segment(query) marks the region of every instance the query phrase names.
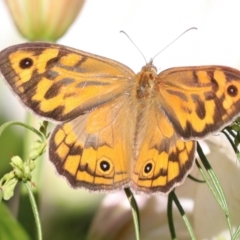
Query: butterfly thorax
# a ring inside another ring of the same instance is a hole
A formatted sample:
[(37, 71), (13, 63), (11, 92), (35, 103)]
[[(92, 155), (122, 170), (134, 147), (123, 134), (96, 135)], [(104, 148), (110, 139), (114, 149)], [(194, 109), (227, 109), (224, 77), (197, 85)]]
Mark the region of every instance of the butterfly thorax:
[(157, 70), (155, 66), (154, 66), (151, 61), (150, 63), (146, 64), (142, 69), (136, 76), (137, 86), (137, 98), (141, 99), (142, 98), (146, 98), (153, 97), (157, 86), (156, 85), (155, 81), (157, 74)]

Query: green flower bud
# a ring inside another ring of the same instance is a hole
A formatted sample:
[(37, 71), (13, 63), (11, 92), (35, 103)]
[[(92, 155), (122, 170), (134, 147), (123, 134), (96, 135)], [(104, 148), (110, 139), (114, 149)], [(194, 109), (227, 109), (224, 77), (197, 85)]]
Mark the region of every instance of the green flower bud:
[(23, 170), (23, 163), (22, 159), (18, 156), (15, 156), (11, 158), (11, 163), (10, 163), (13, 168), (17, 168), (21, 170)]
[(67, 30), (76, 18), (84, 2), (80, 0), (28, 0), (6, 0), (7, 4), (16, 26), (18, 29), (21, 35), (29, 40), (34, 41), (40, 40), (47, 41), (55, 41), (61, 37)]

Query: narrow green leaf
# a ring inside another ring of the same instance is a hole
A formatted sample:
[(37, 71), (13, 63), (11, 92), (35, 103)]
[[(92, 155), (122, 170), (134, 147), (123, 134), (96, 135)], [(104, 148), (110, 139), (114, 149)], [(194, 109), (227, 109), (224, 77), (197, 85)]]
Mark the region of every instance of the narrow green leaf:
[(235, 144), (231, 137), (234, 137), (232, 136), (237, 137), (235, 135), (231, 135), (230, 137), (229, 133), (231, 133), (230, 130), (225, 129), (221, 132), (224, 134), (231, 145), (235, 153), (238, 153), (239, 152), (236, 146), (235, 145)]
[(3, 240), (30, 240), (30, 238), (23, 228), (13, 217), (8, 209), (3, 202), (0, 205), (0, 239)]
[[(219, 204), (226, 214), (229, 214), (229, 212), (225, 196), (222, 189), (220, 184), (212, 168), (204, 154), (198, 142), (197, 144), (197, 150), (201, 160), (208, 174), (208, 177), (201, 169), (201, 167), (199, 170), (208, 185), (210, 189), (214, 195)], [(198, 167), (200, 166), (197, 160), (196, 163)], [(210, 181), (209, 179), (210, 177)]]
[(174, 191), (173, 191), (170, 193), (172, 198), (180, 213), (188, 230), (189, 233), (192, 240), (196, 240), (196, 238), (193, 231), (192, 227), (188, 219), (186, 214), (185, 214), (184, 210), (181, 205)]
[(239, 225), (232, 237), (232, 240), (238, 240), (240, 237), (240, 227)]
[(231, 235), (232, 233), (232, 228), (229, 216), (229, 211), (226, 199), (222, 188), (211, 166), (203, 152), (198, 142), (197, 145), (197, 151), (204, 167), (206, 170), (206, 172), (204, 171), (203, 170), (196, 158), (196, 164), (201, 174), (205, 180), (208, 186), (216, 200), (224, 212), (228, 225), (230, 233)]

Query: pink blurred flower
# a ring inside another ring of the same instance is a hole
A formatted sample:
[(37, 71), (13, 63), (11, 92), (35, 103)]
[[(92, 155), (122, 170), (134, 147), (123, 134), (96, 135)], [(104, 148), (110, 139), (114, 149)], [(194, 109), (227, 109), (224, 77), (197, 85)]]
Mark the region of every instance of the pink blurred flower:
[[(223, 212), (205, 183), (197, 183), (187, 178), (183, 185), (179, 186), (175, 191), (193, 228), (196, 238), (200, 240), (203, 239), (231, 239), (226, 219)], [(206, 141), (201, 143), (205, 153), (224, 191), (227, 200), (230, 213), (230, 218), (234, 231), (240, 223), (240, 195), (238, 191), (240, 184), (239, 163), (229, 143), (223, 135), (219, 135), (210, 138)], [(99, 210), (96, 215), (89, 232), (89, 239), (100, 240), (108, 239), (109, 240), (130, 240), (135, 239), (134, 226), (128, 201), (123, 191), (115, 194), (110, 194), (106, 196)], [(167, 196), (157, 195), (148, 197), (144, 196), (135, 196), (140, 210), (140, 220), (141, 230), (140, 234), (141, 240), (169, 240), (170, 238), (167, 215)], [(191, 239), (184, 222), (179, 212), (173, 202), (173, 214), (176, 234), (179, 239), (189, 240)], [(191, 175), (199, 179), (203, 179), (195, 166)]]

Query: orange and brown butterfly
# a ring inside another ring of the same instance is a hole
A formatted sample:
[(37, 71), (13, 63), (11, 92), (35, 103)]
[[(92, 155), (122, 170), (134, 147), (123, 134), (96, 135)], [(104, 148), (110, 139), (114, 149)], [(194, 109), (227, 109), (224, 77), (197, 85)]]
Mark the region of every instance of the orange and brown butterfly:
[(27, 107), (40, 116), (59, 123), (53, 131), (49, 141), (49, 157), (60, 174), (65, 176), (73, 187), (82, 187), (94, 191), (101, 191), (110, 192), (129, 186), (134, 192), (150, 194), (159, 192), (166, 194), (176, 186), (182, 183), (192, 168), (195, 159), (196, 141), (205, 137), (209, 134), (218, 131), (236, 118), (240, 111), (240, 71), (229, 67), (219, 66), (204, 66), (171, 68), (158, 74), (151, 60), (137, 75), (126, 66), (116, 61), (60, 45), (49, 43), (26, 43), (7, 48), (0, 53), (0, 71), (14, 92)]

